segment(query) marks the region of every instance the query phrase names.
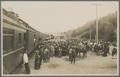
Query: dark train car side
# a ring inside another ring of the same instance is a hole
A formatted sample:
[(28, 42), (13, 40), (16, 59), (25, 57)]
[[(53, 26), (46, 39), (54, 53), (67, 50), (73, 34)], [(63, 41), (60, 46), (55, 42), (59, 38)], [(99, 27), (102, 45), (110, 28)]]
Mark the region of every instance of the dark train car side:
[(31, 27), (29, 25), (29, 30), (27, 30), (27, 36), (28, 34), (27, 39), (27, 48), (29, 52), (28, 53), (28, 54), (32, 53), (32, 52), (37, 45), (38, 43), (38, 37), (40, 36), (37, 35), (37, 31)]
[(39, 43), (37, 42), (40, 36), (41, 35), (37, 32), (39, 31), (37, 31), (31, 27), (25, 22), (21, 19), (20, 19), (16, 13), (9, 11), (5, 11), (7, 10), (3, 9), (3, 74), (6, 74), (15, 73), (16, 67), (17, 69), (20, 64), (21, 64), (22, 60), (22, 59), (24, 48), (27, 48), (28, 50), (28, 51), (29, 56), (37, 45)]
[(17, 67), (20, 62), (22, 59), (22, 52), (24, 49), (24, 41), (23, 37), (24, 39), (24, 35), (26, 32), (26, 27), (20, 22), (19, 21), (19, 20), (16, 14), (12, 12), (9, 12), (4, 9), (3, 10), (3, 72), (4, 74), (11, 73), (14, 71), (15, 67)]

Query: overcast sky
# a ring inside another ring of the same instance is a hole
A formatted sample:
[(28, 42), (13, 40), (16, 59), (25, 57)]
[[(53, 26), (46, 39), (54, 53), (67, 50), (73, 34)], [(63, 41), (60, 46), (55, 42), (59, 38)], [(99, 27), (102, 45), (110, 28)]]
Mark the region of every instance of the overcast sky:
[[(31, 26), (39, 31), (46, 33), (64, 32), (65, 31), (77, 28), (78, 27), (83, 25), (89, 21), (94, 20), (96, 17), (96, 8), (94, 4), (95, 2), (90, 2), (84, 1), (86, 2), (80, 1), (71, 1), (73, 2), (67, 1), (50, 1), (52, 2), (46, 1), (38, 1), (40, 2), (34, 1), (36, 2), (30, 1), (11, 1), (2, 1), (2, 7), (6, 9), (7, 10), (11, 10), (17, 13), (21, 19), (25, 20)], [(118, 10), (118, 2), (116, 1), (111, 1), (107, 2), (103, 1), (104, 2), (96, 2), (99, 4), (98, 9), (98, 16), (100, 17), (105, 16), (114, 12)]]

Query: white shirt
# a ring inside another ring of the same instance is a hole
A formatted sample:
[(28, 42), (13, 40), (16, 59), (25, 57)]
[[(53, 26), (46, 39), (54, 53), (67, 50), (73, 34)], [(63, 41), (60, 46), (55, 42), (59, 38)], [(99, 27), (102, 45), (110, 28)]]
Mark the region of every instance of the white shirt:
[(44, 52), (45, 53), (49, 52), (48, 51), (47, 47)]
[(72, 49), (70, 49), (69, 52), (70, 55), (72, 53)]
[(36, 39), (34, 37), (34, 42), (36, 42)]
[(23, 57), (24, 64), (27, 63), (28, 63), (28, 57), (26, 52), (25, 54), (24, 52)]
[(109, 49), (110, 54), (112, 54), (113, 48), (115, 48), (111, 45), (110, 44)]

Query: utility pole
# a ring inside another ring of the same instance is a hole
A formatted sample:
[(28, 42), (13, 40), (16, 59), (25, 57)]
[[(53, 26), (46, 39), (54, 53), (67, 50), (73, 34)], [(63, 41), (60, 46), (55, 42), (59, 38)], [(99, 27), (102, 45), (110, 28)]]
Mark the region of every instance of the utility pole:
[(92, 4), (95, 5), (96, 9), (96, 33), (95, 38), (97, 45), (98, 43), (99, 37), (99, 33), (98, 24), (99, 26), (98, 19), (98, 5), (100, 5), (96, 3)]
[(90, 27), (90, 41), (91, 39), (91, 35), (92, 29)]
[(98, 45), (98, 35), (99, 37), (98, 30), (98, 5), (96, 3), (96, 42)]

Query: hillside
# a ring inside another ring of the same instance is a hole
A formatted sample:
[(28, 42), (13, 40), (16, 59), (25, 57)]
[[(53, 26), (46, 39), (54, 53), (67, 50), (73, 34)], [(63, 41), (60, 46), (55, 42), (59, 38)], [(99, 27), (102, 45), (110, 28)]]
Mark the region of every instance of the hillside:
[[(115, 42), (117, 38), (117, 12), (114, 13), (109, 15), (99, 18), (99, 40), (102, 39), (103, 41), (103, 39), (108, 41)], [(94, 19), (93, 21), (91, 21), (85, 24), (81, 27), (78, 27), (77, 29), (65, 32), (64, 33), (66, 37), (74, 37), (81, 38), (90, 39), (90, 32), (91, 34), (91, 39), (95, 39), (96, 29), (96, 23)]]

